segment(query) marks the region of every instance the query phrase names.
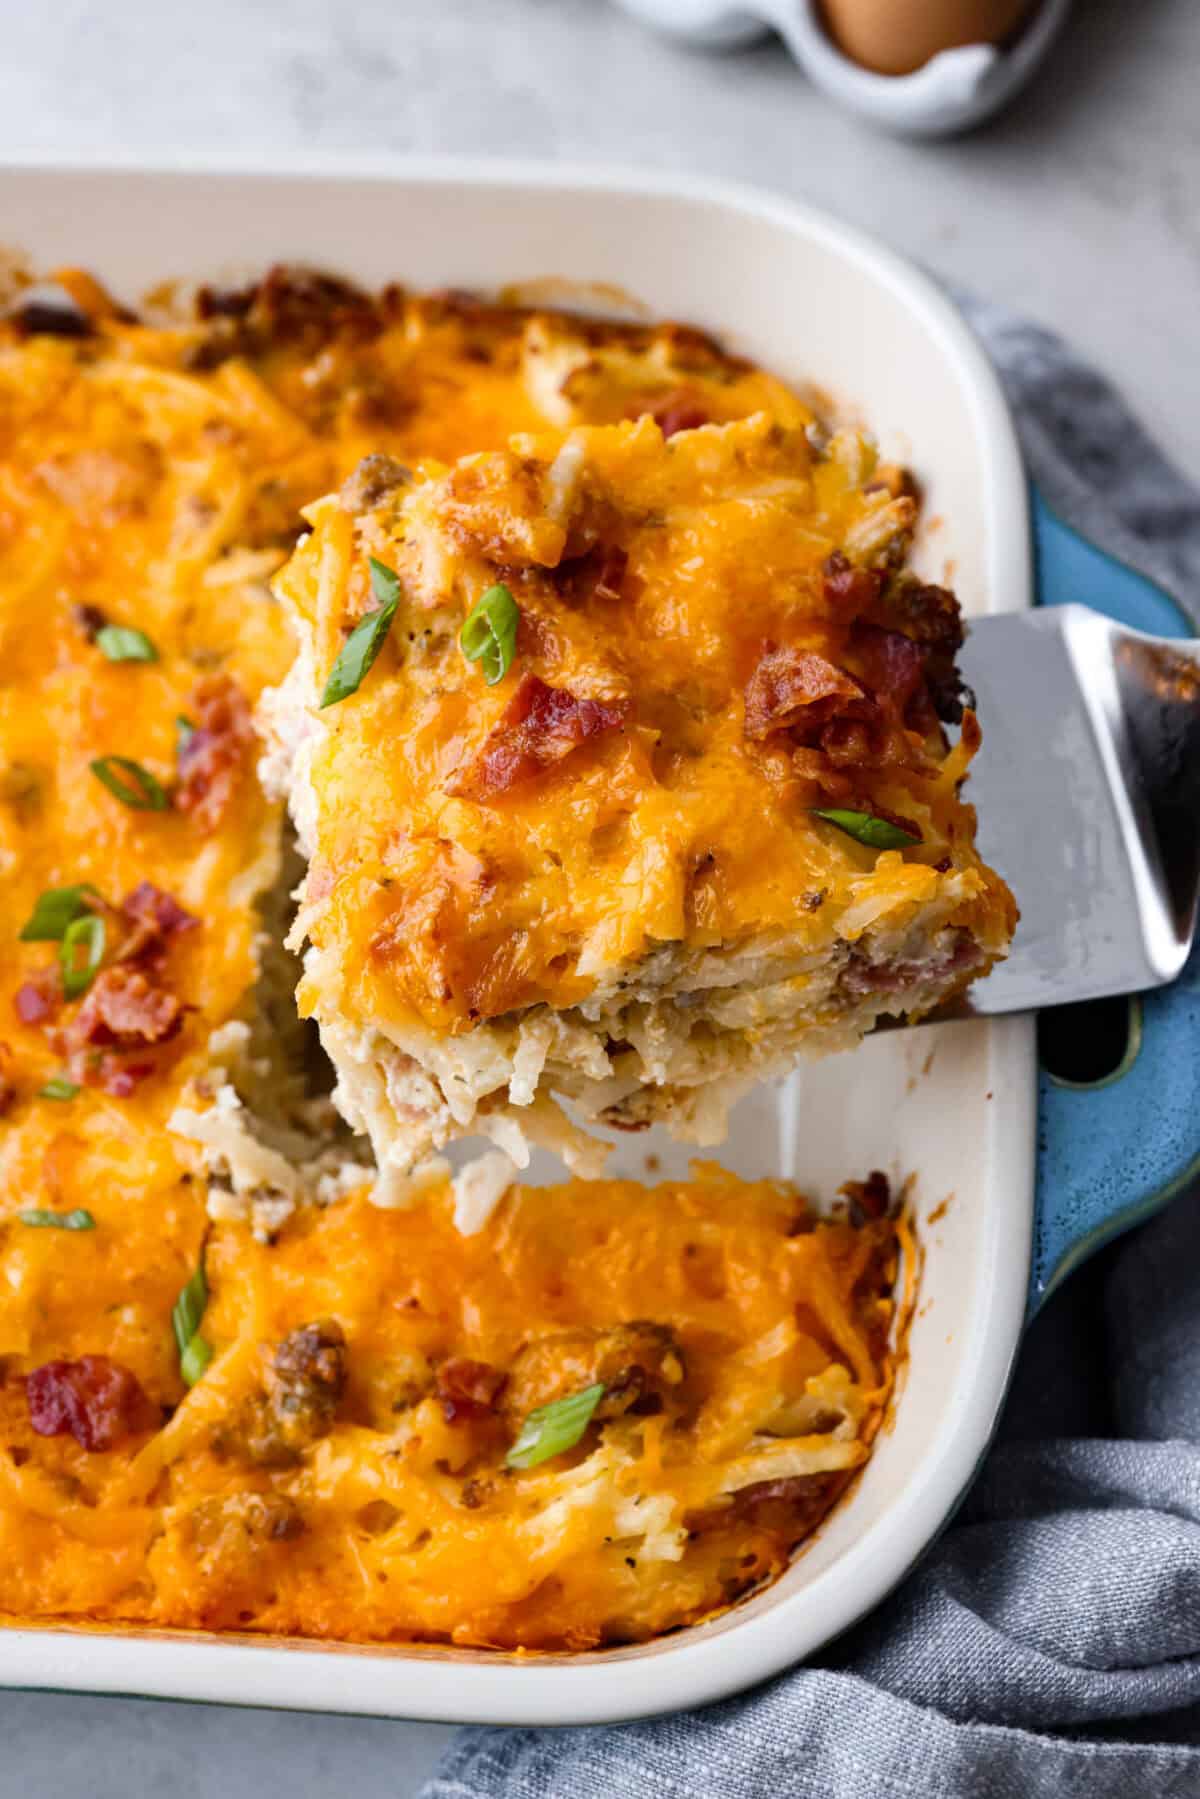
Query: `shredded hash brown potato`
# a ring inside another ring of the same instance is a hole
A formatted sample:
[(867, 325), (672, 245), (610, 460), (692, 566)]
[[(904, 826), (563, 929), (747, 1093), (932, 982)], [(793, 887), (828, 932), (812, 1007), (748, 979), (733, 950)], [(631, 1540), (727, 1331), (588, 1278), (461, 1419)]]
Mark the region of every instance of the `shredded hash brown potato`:
[[(363, 1191), (330, 1208), (298, 1211), (267, 1246), (239, 1223), (212, 1226), (205, 1255), (211, 1294), (203, 1321), (214, 1359), (189, 1394), (168, 1351), (170, 1302), (198, 1251), (203, 1225), (195, 1202), (164, 1210), (158, 1192), (90, 1191), (97, 1227), (61, 1243), (62, 1232), (23, 1230), (7, 1197), (1, 1227), (8, 1278), (38, 1303), (5, 1296), (0, 1315), (28, 1333), (21, 1353), (6, 1356), (0, 1394), (0, 1608), (11, 1618), (82, 1618), (353, 1640), (422, 1640), (506, 1648), (575, 1649), (642, 1640), (707, 1615), (779, 1572), (865, 1460), (892, 1387), (892, 1291), (906, 1227), (889, 1209), (881, 1177), (849, 1188), (853, 1218), (821, 1223), (785, 1185), (738, 1182), (711, 1164), (681, 1184), (601, 1183), (511, 1190), (475, 1236), (458, 1232), (446, 1188), (409, 1211), (380, 1211)], [(505, 1459), (530, 1412), (600, 1382), (604, 1393), (577, 1443), (532, 1468), (510, 1468)], [(84, 1397), (48, 1417), (50, 1382)], [(83, 1362), (118, 1366), (125, 1384)]]

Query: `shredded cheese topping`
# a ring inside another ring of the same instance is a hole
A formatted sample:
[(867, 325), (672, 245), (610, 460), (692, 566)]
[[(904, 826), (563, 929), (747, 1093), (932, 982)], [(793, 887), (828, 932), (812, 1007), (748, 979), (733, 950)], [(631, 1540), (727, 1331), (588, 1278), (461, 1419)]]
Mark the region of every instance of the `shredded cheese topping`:
[[(303, 531), (301, 508), (353, 475), (367, 505), (373, 455), (420, 470), (502, 447), (513, 433), (560, 435), (652, 411), (664, 425), (769, 415), (791, 431), (809, 416), (784, 386), (682, 327), (626, 328), (446, 297), (367, 296), (320, 275), (277, 271), (246, 292), (202, 295), (199, 319), (139, 323), (78, 270), (58, 270), (48, 287), (15, 292), (0, 343), (0, 1615), (362, 1638), (570, 1648), (643, 1636), (710, 1612), (780, 1567), (865, 1457), (889, 1394), (891, 1294), (901, 1223), (812, 1227), (796, 1195), (719, 1175), (657, 1191), (610, 1183), (539, 1191), (513, 1185), (523, 1138), (493, 1119), (497, 1150), (453, 1182), (428, 1161), (414, 1208), (412, 1183), (363, 1186), (353, 1164), (295, 1149), (329, 1102), (308, 1097), (270, 986), (281, 929), (260, 905), (280, 872), (281, 807), (258, 787), (249, 709), (286, 675), (294, 652), (269, 586)], [(61, 993), (58, 943), (20, 938), (42, 892), (75, 883), (95, 889), (105, 951), (78, 999)], [(503, 1471), (520, 1416), (600, 1370), (607, 1396), (577, 1448), (524, 1474)], [(170, 1326), (175, 1299), (203, 1264), (210, 1296), (199, 1327), (212, 1358), (189, 1389)], [(136, 763), (165, 796), (162, 809), (125, 805), (89, 768), (112, 756)], [(584, 462), (570, 434), (551, 454), (551, 527), (577, 503)], [(513, 1077), (531, 1107), (557, 1029), (529, 1032)], [(96, 642), (106, 624), (145, 633), (157, 659), (111, 662)], [(87, 1232), (32, 1228), (17, 1213), (82, 1207), (95, 1219)], [(430, 580), (454, 574), (432, 533)], [(42, 1093), (65, 1074), (72, 1098)]]

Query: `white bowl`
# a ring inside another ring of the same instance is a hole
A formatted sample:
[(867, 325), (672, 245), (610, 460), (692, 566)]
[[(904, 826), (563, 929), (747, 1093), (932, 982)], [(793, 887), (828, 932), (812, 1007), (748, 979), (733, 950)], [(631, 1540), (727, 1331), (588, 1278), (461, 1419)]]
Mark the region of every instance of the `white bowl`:
[[(416, 285), (489, 286), (543, 275), (616, 283), (661, 315), (695, 320), (798, 383), (814, 380), (876, 428), (885, 451), (911, 461), (927, 494), (923, 568), (952, 575), (966, 609), (977, 614), (1031, 603), (1027, 501), (1014, 433), (994, 374), (957, 313), (924, 276), (857, 233), (810, 209), (715, 184), (631, 174), (461, 162), (288, 160), (242, 169), (210, 158), (172, 167), (0, 165), (0, 208), (6, 243), (24, 248), (39, 267), (81, 263), (130, 300), (166, 275), (226, 278), (286, 257), (321, 264), (374, 283), (398, 276)], [(926, 1260), (904, 1391), (861, 1481), (779, 1583), (720, 1617), (644, 1647), (573, 1656), (526, 1658), (433, 1648), (352, 1648), (139, 1631), (0, 1630), (0, 1683), (443, 1720), (546, 1723), (609, 1721), (711, 1701), (785, 1668), (852, 1624), (900, 1579), (943, 1524), (972, 1476), (997, 1417), (1025, 1311), (1033, 1212), (1035, 1066), (1032, 1021), (1016, 1018), (891, 1033), (742, 1104), (722, 1159), (741, 1173), (791, 1175), (819, 1196), (877, 1165), (899, 1176), (918, 1170), (918, 1215), (949, 1205), (924, 1231)], [(669, 1172), (686, 1165), (686, 1154), (649, 1133), (621, 1146), (616, 1167), (639, 1175), (651, 1151)]]

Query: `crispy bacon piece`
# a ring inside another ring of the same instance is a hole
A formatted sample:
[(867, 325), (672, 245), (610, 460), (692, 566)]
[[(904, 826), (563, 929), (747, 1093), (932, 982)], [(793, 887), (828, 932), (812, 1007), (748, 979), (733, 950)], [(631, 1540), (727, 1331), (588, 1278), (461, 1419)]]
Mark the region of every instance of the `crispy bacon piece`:
[(122, 901), (121, 910), (130, 922), (150, 926), (161, 936), (170, 937), (198, 926), (199, 919), (185, 910), (172, 895), (143, 879)]
[(14, 996), (14, 1007), (21, 1022), (30, 1025), (42, 1024), (57, 1012), (63, 1001), (61, 978), (57, 963), (37, 971), (18, 988)]
[[(920, 739), (938, 726), (925, 681), (925, 649), (906, 634), (859, 622), (851, 629), (850, 652), (858, 671), (857, 677), (817, 654), (791, 646), (767, 649), (745, 688), (745, 736), (756, 743), (785, 732), (792, 745), (793, 771), (839, 803), (849, 803), (853, 789), (848, 777), (859, 769), (919, 764), (924, 753)], [(867, 807), (882, 817), (878, 805)]]
[(937, 718), (946, 723), (960, 723), (964, 707), (974, 708), (975, 697), (962, 681), (954, 662), (965, 638), (960, 607), (954, 592), (941, 586), (899, 578), (890, 584), (887, 596), (887, 618), (877, 620), (889, 627), (896, 626), (921, 645), (924, 652), (924, 675), (929, 698)]
[(124, 963), (137, 962), (145, 964), (159, 960), (170, 941), (176, 936), (198, 927), (200, 920), (189, 913), (168, 893), (143, 880), (121, 901), (120, 912), (130, 932), (121, 945), (118, 960)]
[(887, 570), (857, 568), (838, 550), (826, 560), (823, 570), (823, 589), (826, 600), (842, 614), (855, 615), (854, 638), (856, 650), (874, 630), (895, 641), (888, 650), (867, 648), (865, 653), (876, 661), (878, 680), (865, 671), (866, 684), (881, 696), (900, 685), (911, 684), (910, 701), (918, 701), (911, 723), (922, 732), (932, 727), (933, 716), (947, 722), (960, 721), (965, 693), (955, 667), (955, 658), (964, 638), (961, 611), (956, 596), (948, 589), (904, 576), (890, 576)]
[(845, 770), (834, 765), (821, 749), (796, 748), (791, 751), (792, 772), (801, 779), (813, 782), (830, 803), (857, 809), (872, 810), (871, 806), (859, 807), (856, 803), (856, 783)]
[(177, 1033), (182, 1023), (184, 1007), (174, 994), (154, 982), (146, 973), (128, 966), (114, 966), (100, 971), (75, 1015), (63, 1032), (68, 1050), (79, 1051), (88, 1048), (144, 1049), (167, 1041)]
[[(826, 561), (824, 572), (825, 598), (842, 612), (857, 614), (856, 634), (872, 626), (915, 643), (922, 653), (922, 676), (930, 704), (921, 708), (921, 719), (927, 719), (930, 705), (936, 718), (948, 723), (960, 722), (964, 705), (975, 703), (959, 677), (954, 663), (965, 634), (959, 604), (952, 590), (902, 574), (889, 576), (886, 571), (855, 569), (839, 551)], [(927, 729), (922, 721), (915, 728)]]
[(68, 1074), (81, 1085), (102, 1088), (116, 1098), (128, 1098), (139, 1082), (156, 1071), (156, 1051), (175, 1037), (181, 1027), (186, 1008), (170, 990), (159, 983), (153, 970), (126, 962), (101, 970), (75, 1015), (54, 1038), (67, 1057)]
[(191, 694), (189, 710), (197, 726), (178, 754), (179, 781), (172, 800), (177, 809), (194, 816), (203, 831), (212, 832), (222, 820), (241, 779), (255, 738), (249, 704), (236, 682), (226, 675), (201, 683)]
[(443, 1362), (436, 1371), (436, 1392), (447, 1422), (476, 1419), (493, 1413), (507, 1378), (504, 1372), (487, 1363), (455, 1356)]
[(131, 1371), (101, 1354), (49, 1362), (32, 1371), (24, 1381), (31, 1428), (41, 1436), (71, 1435), (86, 1452), (108, 1451), (127, 1437), (156, 1428), (161, 1416)]
[(936, 727), (937, 719), (932, 709), (926, 684), (926, 653), (922, 645), (903, 633), (866, 623), (857, 623), (852, 631), (851, 646), (860, 666), (864, 683), (882, 707), (890, 712), (894, 721), (925, 734)]
[(814, 748), (824, 726), (840, 713), (863, 718), (871, 709), (861, 686), (849, 674), (820, 655), (793, 647), (767, 649), (745, 688), (745, 734), (753, 741), (761, 741), (774, 731), (791, 730), (795, 743)]
[(624, 728), (625, 710), (549, 686), (538, 677), (527, 672), (497, 726), (493, 728), (474, 763), (457, 773), (447, 793), (485, 803), (515, 786), (535, 779), (585, 742), (606, 732)]
[(877, 603), (886, 579), (886, 571), (866, 569), (852, 565), (842, 551), (834, 551), (825, 561), (822, 572), (824, 597), (830, 605), (849, 615), (858, 615), (864, 613)]
[(963, 645), (964, 633), (959, 602), (952, 590), (930, 583), (922, 583), (912, 578), (898, 577), (891, 582), (887, 595), (887, 617), (876, 617), (873, 621), (902, 629), (927, 649), (953, 657)]
[(685, 388), (673, 390), (658, 401), (651, 411), (651, 415), (659, 426), (664, 438), (668, 439), (680, 432), (698, 428), (710, 422), (708, 412), (695, 395)]
[(102, 1054), (84, 1070), (75, 1069), (83, 1076), (82, 1084), (98, 1086), (115, 1098), (128, 1098), (142, 1081), (155, 1072), (155, 1063), (147, 1061), (130, 1062), (111, 1052)]

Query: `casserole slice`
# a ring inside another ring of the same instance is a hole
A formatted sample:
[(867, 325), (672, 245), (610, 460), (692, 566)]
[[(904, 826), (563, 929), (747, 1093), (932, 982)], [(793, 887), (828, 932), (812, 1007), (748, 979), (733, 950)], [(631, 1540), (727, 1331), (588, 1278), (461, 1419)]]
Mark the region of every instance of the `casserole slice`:
[[(673, 421), (669, 437), (653, 417), (512, 440), (507, 448), (416, 471), (376, 456), (306, 514), (313, 528), (276, 582), (301, 643), (291, 675), (265, 702), (269, 782), (286, 789), (308, 863), (292, 945), (307, 946), (300, 1010), (315, 1017), (337, 1070), (339, 1107), (374, 1142), (384, 1202), (399, 1201), (450, 1139), (482, 1134), (520, 1166), (540, 1142), (587, 1171), (598, 1150), (579, 1123), (637, 1130), (659, 1120), (682, 1139), (718, 1142), (730, 1103), (751, 1084), (809, 1055), (849, 1047), (884, 1016), (918, 1017), (954, 994), (1004, 954), (1016, 916), (1010, 893), (974, 850), (974, 814), (959, 792), (981, 734), (954, 672), (963, 630), (955, 597), (904, 570), (917, 504), (901, 470), (878, 467), (865, 439), (759, 413), (724, 425)], [(962, 723), (952, 748), (943, 723)]]

